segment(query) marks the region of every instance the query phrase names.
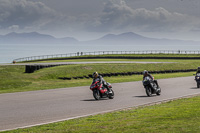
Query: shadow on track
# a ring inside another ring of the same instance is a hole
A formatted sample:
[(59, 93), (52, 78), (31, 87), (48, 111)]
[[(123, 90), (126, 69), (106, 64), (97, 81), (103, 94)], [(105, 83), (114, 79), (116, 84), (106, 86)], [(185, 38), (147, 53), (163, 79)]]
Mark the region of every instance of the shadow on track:
[(110, 99), (102, 98), (100, 100), (90, 99), (80, 100), (83, 101), (100, 101), (104, 100), (108, 100)]
[[(146, 95), (142, 95), (144, 96), (134, 96), (132, 97), (143, 98), (147, 98), (149, 96)], [(154, 97), (158, 95), (153, 95), (150, 97)]]
[(193, 88), (189, 88), (192, 89), (200, 89), (196, 87), (191, 87)]
[(149, 97), (145, 95), (143, 96), (134, 96), (132, 97), (144, 98)]

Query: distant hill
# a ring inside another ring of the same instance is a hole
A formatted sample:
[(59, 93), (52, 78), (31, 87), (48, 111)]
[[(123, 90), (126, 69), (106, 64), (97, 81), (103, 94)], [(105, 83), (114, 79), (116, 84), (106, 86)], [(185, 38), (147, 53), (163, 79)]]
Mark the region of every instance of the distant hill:
[(128, 33), (123, 33), (118, 35), (110, 34), (106, 35), (99, 39), (97, 40), (101, 41), (102, 40), (107, 41), (111, 41), (115, 40), (120, 41), (128, 41), (126, 40), (130, 41), (141, 40), (146, 40), (147, 38), (140, 35), (136, 34), (132, 32), (126, 32)]
[(105, 44), (110, 45), (108, 44), (125, 45), (132, 45), (137, 44), (141, 45), (146, 44), (154, 44), (158, 45), (169, 44), (200, 44), (200, 42), (192, 41), (175, 40), (167, 39), (163, 39), (151, 38), (145, 37), (141, 35), (131, 32), (126, 32), (128, 33), (117, 34), (119, 35), (112, 34), (108, 34), (98, 39), (84, 42), (84, 43), (95, 44)]
[(0, 44), (61, 44), (76, 43), (79, 41), (74, 38), (70, 37), (60, 38), (56, 38), (52, 36), (44, 34), (36, 33), (38, 32), (24, 33), (17, 33), (13, 32), (5, 35), (1, 35), (0, 38)]
[(108, 34), (98, 39), (94, 40), (87, 41), (83, 41), (81, 42), (76, 39), (72, 37), (58, 38), (56, 38), (50, 35), (42, 34), (36, 32), (24, 33), (17, 33), (13, 32), (6, 35), (0, 35), (0, 44), (86, 44), (103, 45), (101, 44), (108, 45), (112, 44), (117, 45), (136, 45), (134, 44), (140, 45), (144, 45), (142, 44), (149, 45), (154, 44), (159, 45), (178, 44), (182, 44), (186, 45), (193, 44), (200, 44), (200, 42), (192, 41), (175, 40), (165, 39), (160, 39), (144, 37), (144, 36), (132, 32), (128, 32), (116, 35), (114, 34)]

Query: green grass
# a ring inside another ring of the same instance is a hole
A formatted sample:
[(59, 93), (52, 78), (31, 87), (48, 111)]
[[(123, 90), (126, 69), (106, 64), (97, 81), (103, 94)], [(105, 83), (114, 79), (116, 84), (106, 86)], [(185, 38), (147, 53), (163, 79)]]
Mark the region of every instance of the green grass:
[(170, 63), (148, 64), (139, 64), (141, 63), (133, 64), (85, 64), (73, 65), (54, 67), (46, 69), (41, 69), (40, 71), (36, 72), (37, 75), (41, 75), (40, 79), (57, 79), (60, 77), (72, 77), (87, 76), (95, 71), (99, 72), (100, 73), (108, 73), (127, 72), (141, 72), (144, 70), (152, 71), (167, 70), (176, 70), (181, 69), (179, 70), (190, 69), (194, 69), (198, 67), (200, 63), (200, 61), (193, 60), (189, 61), (172, 60), (168, 60), (166, 61), (178, 62), (176, 63)]
[(200, 130), (200, 97), (194, 97), (192, 98), (187, 98), (161, 104), (157, 105), (143, 107), (135, 108), (128, 110), (117, 111), (115, 112), (103, 114), (82, 118), (65, 121), (56, 123), (39, 126), (24, 129), (20, 129), (11, 131), (8, 131), (8, 133), (44, 133), (42, 132), (49, 133), (98, 133), (123, 133), (121, 132), (128, 133), (134, 133), (132, 132), (141, 133), (182, 133), (198, 133)]
[[(82, 79), (74, 80), (67, 81), (69, 80), (62, 80), (58, 78), (71, 77), (78, 77), (87, 76), (95, 71), (102, 73), (106, 73), (129, 72), (137, 72), (137, 71), (141, 72), (144, 70), (154, 71), (165, 70), (190, 69), (194, 69), (198, 67), (200, 63), (200, 60), (161, 60), (137, 60), (140, 61), (146, 61), (153, 62), (157, 61), (166, 62), (177, 62), (168, 64), (170, 63), (164, 64), (166, 63), (154, 64), (98, 64), (88, 64), (70, 65), (66, 65), (49, 68), (41, 69), (40, 70), (30, 74), (25, 73), (25, 66), (20, 66), (16, 65), (12, 66), (0, 66), (0, 93), (7, 93), (27, 91), (40, 90), (49, 89), (62, 88), (80, 86), (89, 86), (92, 80), (93, 79)], [(106, 80), (111, 83), (124, 82), (138, 81), (142, 79), (141, 75), (136, 75), (132, 76), (127, 76), (109, 77), (105, 77)], [(175, 74), (165, 74), (162, 78), (162, 75), (154, 75), (156, 79), (163, 78), (169, 78), (183, 76), (192, 76), (193, 73), (177, 73)], [(134, 59), (130, 61), (135, 61)]]

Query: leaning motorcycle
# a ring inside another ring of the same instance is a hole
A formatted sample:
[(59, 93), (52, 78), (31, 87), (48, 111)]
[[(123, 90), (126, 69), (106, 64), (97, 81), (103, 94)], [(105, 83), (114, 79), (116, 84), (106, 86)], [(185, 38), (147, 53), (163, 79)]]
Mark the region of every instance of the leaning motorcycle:
[(145, 77), (143, 81), (143, 85), (146, 91), (147, 96), (151, 97), (153, 93), (154, 94), (160, 95), (161, 91), (161, 88), (158, 86), (157, 85), (154, 81), (155, 80), (153, 80), (148, 76), (146, 77)]
[(200, 88), (200, 73), (197, 73), (195, 77), (196, 82), (197, 84), (197, 88)]
[(91, 89), (93, 91), (93, 95), (96, 100), (99, 100), (101, 98), (108, 97), (109, 99), (113, 99), (114, 97), (114, 91), (111, 89), (112, 87), (110, 83), (107, 83), (107, 87), (109, 87), (112, 93), (109, 93), (108, 89), (105, 87), (104, 87), (102, 83), (99, 83), (99, 81), (95, 81), (97, 82), (92, 83), (90, 87), (90, 91)]

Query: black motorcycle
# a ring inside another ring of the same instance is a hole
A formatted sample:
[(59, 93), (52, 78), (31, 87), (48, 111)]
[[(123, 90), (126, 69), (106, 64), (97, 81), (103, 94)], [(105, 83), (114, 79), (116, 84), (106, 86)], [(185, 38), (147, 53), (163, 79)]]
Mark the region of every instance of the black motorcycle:
[(196, 73), (195, 79), (197, 84), (197, 88), (200, 88), (200, 73)]
[(161, 88), (153, 81), (155, 80), (153, 80), (148, 76), (146, 77), (145, 77), (143, 81), (143, 85), (146, 91), (147, 96), (151, 97), (153, 93), (154, 94), (160, 95), (161, 91)]

